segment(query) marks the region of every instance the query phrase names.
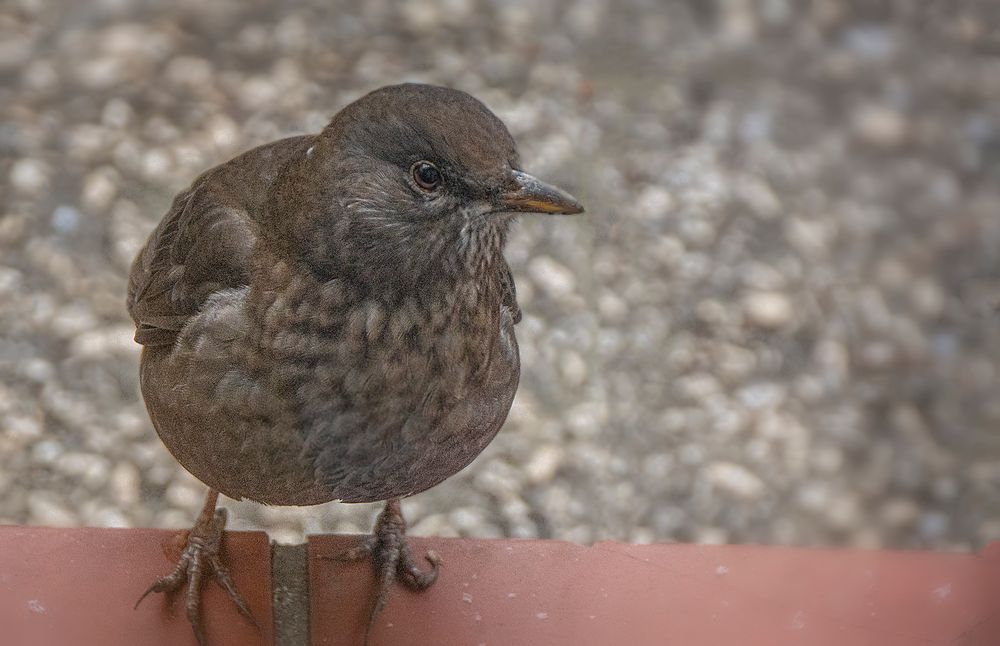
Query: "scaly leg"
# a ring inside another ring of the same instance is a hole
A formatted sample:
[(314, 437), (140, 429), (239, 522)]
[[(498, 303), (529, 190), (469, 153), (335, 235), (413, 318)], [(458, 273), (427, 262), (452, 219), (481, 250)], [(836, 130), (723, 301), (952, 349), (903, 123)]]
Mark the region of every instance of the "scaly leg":
[(353, 562), (371, 558), (376, 577), (376, 591), (371, 608), (365, 635), (366, 646), (375, 619), (384, 607), (392, 584), (396, 580), (412, 590), (421, 591), (432, 585), (437, 578), (441, 559), (435, 551), (428, 551), (425, 557), (432, 567), (427, 571), (421, 570), (413, 560), (411, 552), (405, 538), (406, 523), (401, 513), (400, 499), (389, 499), (384, 509), (377, 519), (372, 534), (359, 546), (331, 558), (338, 561)]
[(194, 526), (188, 533), (185, 547), (175, 568), (168, 574), (158, 579), (150, 585), (135, 604), (136, 609), (146, 596), (153, 592), (170, 595), (185, 586), (185, 607), (187, 616), (200, 646), (207, 646), (200, 618), (201, 588), (205, 575), (213, 576), (237, 607), (241, 614), (256, 626), (256, 623), (245, 602), (236, 590), (228, 570), (222, 563), (220, 557), (220, 548), (227, 517), (226, 509), (216, 509), (218, 492), (211, 489), (207, 493), (203, 508)]

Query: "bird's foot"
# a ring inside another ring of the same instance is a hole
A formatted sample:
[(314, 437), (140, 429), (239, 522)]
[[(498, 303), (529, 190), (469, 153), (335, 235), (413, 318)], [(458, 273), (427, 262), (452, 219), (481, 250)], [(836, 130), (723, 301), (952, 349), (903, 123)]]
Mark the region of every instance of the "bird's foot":
[(393, 582), (398, 581), (411, 590), (422, 591), (431, 586), (437, 579), (441, 559), (435, 551), (428, 551), (425, 556), (430, 565), (429, 571), (420, 569), (413, 558), (405, 537), (406, 523), (401, 513), (399, 499), (389, 501), (377, 520), (372, 534), (360, 545), (329, 558), (345, 562), (356, 562), (370, 558), (376, 575), (376, 592), (371, 607), (365, 638), (367, 644), (371, 629), (377, 616), (385, 606)]
[(243, 616), (253, 624), (257, 625), (246, 603), (236, 589), (228, 570), (221, 561), (220, 548), (227, 517), (226, 509), (218, 509), (208, 515), (207, 522), (204, 513), (188, 534), (185, 547), (173, 571), (159, 578), (147, 588), (135, 604), (136, 609), (149, 593), (165, 593), (171, 595), (186, 585), (185, 596), (185, 611), (199, 645), (206, 646), (206, 641), (200, 615), (202, 585), (205, 575), (213, 577), (225, 591)]

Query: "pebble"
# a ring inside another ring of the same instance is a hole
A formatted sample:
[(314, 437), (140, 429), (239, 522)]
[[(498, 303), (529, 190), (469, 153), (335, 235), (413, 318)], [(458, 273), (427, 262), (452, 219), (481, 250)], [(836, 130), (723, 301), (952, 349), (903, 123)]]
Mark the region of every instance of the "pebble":
[(100, 329), (90, 330), (76, 336), (71, 341), (69, 347), (69, 354), (74, 357), (87, 358), (98, 358), (119, 355), (138, 357), (141, 348), (133, 340), (135, 329), (134, 325), (119, 325)]
[(192, 482), (178, 482), (168, 486), (165, 497), (166, 501), (179, 508), (195, 509), (203, 502), (206, 492), (204, 487)]
[(770, 382), (749, 384), (738, 391), (737, 396), (743, 405), (750, 409), (770, 408), (777, 407), (785, 401), (787, 394), (786, 388), (781, 384)]
[(747, 296), (744, 300), (744, 306), (748, 319), (754, 324), (764, 328), (775, 329), (784, 327), (791, 322), (794, 314), (792, 302), (785, 294), (777, 292), (756, 292)]
[(661, 221), (669, 215), (675, 207), (675, 202), (669, 190), (663, 186), (651, 185), (641, 190), (636, 198), (635, 211), (636, 216), (655, 222)]
[(112, 97), (105, 105), (102, 112), (101, 119), (102, 123), (107, 126), (119, 129), (124, 128), (130, 124), (135, 118), (135, 113), (130, 103), (121, 97)]
[(111, 168), (102, 168), (88, 174), (84, 181), (81, 193), (81, 202), (83, 206), (93, 212), (99, 212), (107, 210), (113, 202), (118, 193), (118, 172)]
[(5, 418), (5, 426), (4, 430), (8, 438), (14, 439), (23, 442), (38, 438), (43, 435), (44, 430), (39, 416), (22, 415), (16, 414), (8, 414)]
[(675, 381), (674, 386), (677, 394), (693, 402), (704, 401), (719, 392), (720, 388), (718, 381), (713, 375), (706, 373), (695, 373), (684, 377)]
[(864, 142), (883, 149), (896, 148), (904, 142), (908, 134), (908, 124), (906, 118), (899, 112), (887, 106), (875, 104), (869, 104), (858, 107), (852, 115), (852, 122), (855, 132)]
[(694, 537), (694, 542), (699, 544), (708, 545), (722, 545), (728, 543), (728, 535), (726, 531), (721, 528), (715, 527), (704, 527), (697, 530)]
[[(176, 509), (170, 508), (159, 512), (153, 520), (153, 524), (157, 527), (171, 529), (191, 529), (196, 517), (194, 511), (187, 509)], [(227, 525), (230, 530), (236, 529), (237, 524), (236, 519), (232, 519)]]
[(871, 24), (864, 24), (851, 27), (844, 32), (843, 37), (844, 44), (855, 53), (864, 58), (875, 61), (884, 61), (892, 55), (896, 47), (896, 42), (892, 31), (881, 25)]
[(782, 204), (772, 188), (762, 179), (753, 177), (747, 177), (737, 184), (736, 192), (739, 197), (750, 209), (754, 215), (763, 220), (773, 220), (780, 216), (782, 211)]
[(560, 370), (567, 384), (572, 388), (577, 388), (583, 385), (587, 379), (587, 365), (585, 361), (578, 353), (571, 351), (566, 351), (562, 356), (560, 362)]
[(54, 210), (50, 219), (52, 227), (58, 234), (72, 234), (77, 228), (81, 220), (80, 213), (76, 208), (66, 205), (60, 205)]
[(52, 316), (49, 322), (49, 326), (56, 335), (65, 338), (74, 337), (97, 326), (98, 322), (96, 317), (88, 305), (79, 301), (69, 303), (59, 308)]
[(652, 523), (657, 532), (661, 536), (671, 536), (689, 524), (691, 520), (685, 510), (678, 507), (658, 507), (653, 512), (652, 519)]
[(910, 526), (916, 522), (920, 515), (920, 510), (918, 505), (912, 500), (903, 498), (894, 498), (885, 502), (880, 511), (881, 518), (889, 527), (906, 527)]
[(911, 297), (917, 309), (923, 316), (931, 318), (939, 316), (944, 312), (946, 301), (946, 297), (941, 287), (933, 280), (929, 278), (925, 278), (916, 282), (911, 288)]
[(544, 445), (535, 450), (534, 454), (525, 466), (525, 472), (531, 484), (541, 484), (550, 481), (556, 474), (565, 459), (565, 451), (562, 447), (555, 445)]
[(492, 534), (489, 527), (490, 524), (486, 518), (483, 510), (477, 507), (459, 507), (451, 511), (448, 515), (449, 524), (455, 528), (461, 535), (472, 536), (481, 536), (486, 537)]
[(127, 72), (127, 63), (125, 59), (115, 56), (102, 56), (81, 61), (77, 64), (73, 76), (79, 83), (89, 90), (104, 90), (124, 80)]
[(662, 266), (668, 269), (675, 269), (686, 257), (684, 243), (678, 238), (670, 236), (666, 236), (654, 241), (650, 250), (651, 255), (658, 260)]
[[(505, 499), (501, 507), (501, 511), (506, 521), (512, 525), (531, 525), (530, 516), (531, 511), (526, 502), (519, 498), (511, 497)], [(534, 531), (533, 525), (530, 530)], [(531, 533), (527, 535), (535, 535)]]
[(681, 239), (688, 248), (703, 248), (708, 247), (715, 242), (717, 235), (715, 228), (712, 223), (705, 219), (688, 217), (680, 219), (678, 228)]
[(410, 528), (407, 533), (416, 536), (457, 536), (458, 534), (449, 522), (447, 514), (441, 513), (437, 514), (431, 514), (412, 522)]
[(625, 321), (628, 313), (628, 305), (624, 300), (613, 293), (606, 292), (601, 294), (597, 304), (601, 316), (610, 324), (620, 324)]
[(35, 60), (28, 64), (24, 72), (25, 85), (33, 90), (40, 92), (47, 92), (55, 90), (60, 80), (59, 74), (50, 61), (42, 60)]
[(92, 511), (83, 515), (83, 522), (89, 526), (119, 528), (127, 528), (133, 526), (132, 522), (122, 510), (108, 507), (104, 507)]
[(551, 297), (558, 299), (567, 297), (574, 292), (576, 285), (573, 273), (565, 266), (548, 256), (539, 256), (529, 261), (528, 268), (529, 275), (536, 285), (544, 291)]
[(48, 492), (33, 492), (28, 495), (27, 500), (28, 512), (30, 516), (30, 522), (44, 526), (59, 527), (71, 527), (79, 524), (78, 518), (53, 494)]
[(796, 494), (796, 498), (799, 505), (804, 509), (811, 512), (821, 512), (829, 505), (830, 497), (829, 486), (823, 482), (818, 481), (811, 482), (800, 488)]
[(169, 153), (164, 149), (160, 149), (154, 148), (146, 152), (142, 157), (140, 163), (140, 170), (146, 179), (152, 181), (161, 180), (167, 175), (171, 168), (172, 162)]
[(140, 491), (141, 479), (137, 468), (129, 462), (121, 462), (114, 467), (109, 476), (109, 486), (112, 495), (117, 504), (127, 507), (139, 502), (141, 493)]
[(932, 541), (939, 539), (947, 533), (950, 523), (948, 516), (939, 511), (930, 511), (922, 514), (919, 519), (918, 526), (920, 534), (925, 540)]
[(853, 493), (848, 492), (844, 492), (834, 498), (826, 511), (826, 517), (831, 526), (840, 530), (848, 530), (859, 525), (861, 517), (861, 513), (859, 501)]
[(38, 159), (24, 158), (14, 162), (9, 171), (10, 182), (15, 191), (28, 196), (36, 196), (49, 186), (51, 172), (47, 164)]
[(23, 282), (23, 274), (15, 268), (3, 266), (0, 266), (0, 295), (5, 295), (8, 297), (13, 297), (21, 286)]
[(784, 228), (784, 234), (787, 241), (805, 257), (814, 258), (825, 257), (830, 251), (830, 242), (836, 231), (835, 226), (831, 224), (829, 218), (812, 220), (799, 217), (787, 219)]
[(744, 284), (752, 289), (756, 290), (773, 291), (782, 289), (786, 287), (787, 277), (777, 268), (765, 263), (755, 261), (746, 264), (741, 271), (741, 279)]
[(97, 455), (78, 452), (70, 452), (60, 455), (55, 461), (54, 466), (56, 470), (76, 480), (85, 486), (96, 489), (102, 487), (106, 483), (109, 467), (106, 459)]
[(735, 496), (746, 499), (757, 498), (765, 492), (765, 486), (762, 480), (750, 470), (743, 466), (735, 463), (719, 461), (707, 465), (704, 470), (705, 477), (713, 487)]
[(40, 464), (47, 465), (54, 463), (62, 454), (64, 449), (58, 441), (51, 439), (46, 439), (35, 444), (32, 450), (32, 455), (33, 461)]

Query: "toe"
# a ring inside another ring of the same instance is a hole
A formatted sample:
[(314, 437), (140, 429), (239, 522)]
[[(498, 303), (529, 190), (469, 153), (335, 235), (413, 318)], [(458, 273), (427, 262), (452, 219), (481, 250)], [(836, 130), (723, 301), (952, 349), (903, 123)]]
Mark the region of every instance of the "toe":
[(401, 556), (398, 565), (398, 574), (400, 582), (412, 589), (418, 591), (424, 590), (431, 586), (437, 579), (441, 560), (438, 554), (433, 551), (428, 551), (425, 557), (430, 564), (430, 569), (426, 571), (422, 570), (412, 561), (408, 548)]
[(199, 645), (204, 646), (206, 642), (201, 623), (200, 609), (201, 601), (202, 565), (201, 558), (195, 557), (189, 571), (189, 578), (188, 585), (185, 596), (185, 611)]
[(217, 556), (211, 557), (211, 563), (215, 579), (224, 590), (242, 615), (251, 623), (256, 626), (258, 625), (246, 603), (235, 587), (228, 569), (221, 562)]
[(165, 593), (169, 594), (179, 590), (188, 579), (188, 570), (191, 558), (189, 554), (186, 550), (173, 570), (168, 574), (159, 578), (148, 587), (139, 598), (135, 604), (134, 609), (138, 608), (142, 601), (151, 593)]

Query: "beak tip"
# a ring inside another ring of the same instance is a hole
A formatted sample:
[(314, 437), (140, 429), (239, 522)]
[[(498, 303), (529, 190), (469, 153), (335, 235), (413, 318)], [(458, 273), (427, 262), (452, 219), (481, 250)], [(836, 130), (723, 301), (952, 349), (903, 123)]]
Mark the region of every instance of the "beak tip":
[(559, 189), (561, 200), (559, 200), (560, 210), (556, 213), (566, 215), (576, 215), (585, 213), (585, 207), (572, 195)]
[(517, 190), (507, 195), (503, 205), (510, 211), (570, 215), (580, 214), (585, 212), (583, 205), (574, 197), (560, 188), (547, 184), (528, 174), (515, 170), (513, 174), (518, 186)]

